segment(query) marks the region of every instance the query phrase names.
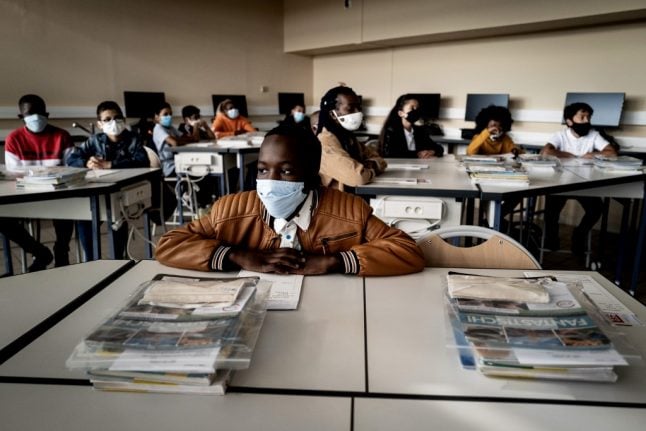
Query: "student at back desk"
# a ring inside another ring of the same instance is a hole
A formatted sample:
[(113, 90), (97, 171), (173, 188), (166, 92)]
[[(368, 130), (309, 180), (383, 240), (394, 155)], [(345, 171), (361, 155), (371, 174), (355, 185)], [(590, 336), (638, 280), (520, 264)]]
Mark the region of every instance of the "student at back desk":
[[(127, 129), (124, 116), (121, 109), (117, 103), (112, 101), (104, 101), (97, 106), (97, 125), (102, 132), (92, 136), (85, 142), (69, 153), (66, 159), (66, 164), (70, 166), (85, 167), (92, 169), (121, 169), (147, 167), (150, 165), (148, 157), (139, 136)], [(86, 259), (93, 255), (93, 240), (91, 231), (92, 225), (90, 221), (79, 221), (76, 226)], [(115, 256), (118, 260), (123, 258), (127, 241), (128, 225), (125, 221), (115, 232)], [(112, 208), (116, 218), (120, 216), (120, 208)]]
[[(25, 122), (25, 126), (12, 131), (6, 138), (5, 147), (5, 163), (8, 170), (23, 170), (31, 166), (57, 166), (62, 164), (65, 151), (74, 146), (69, 133), (48, 123), (49, 114), (46, 108), (45, 102), (40, 96), (29, 94), (21, 97), (18, 103), (20, 113), (19, 117)], [(46, 247), (36, 241), (23, 227), (16, 223), (12, 223), (14, 231), (8, 233), (8, 237), (34, 256), (34, 261), (29, 268), (30, 271), (45, 269), (52, 259), (52, 254)], [(55, 267), (69, 265), (69, 245), (73, 232), (73, 222), (69, 220), (52, 220), (56, 236), (54, 247)]]

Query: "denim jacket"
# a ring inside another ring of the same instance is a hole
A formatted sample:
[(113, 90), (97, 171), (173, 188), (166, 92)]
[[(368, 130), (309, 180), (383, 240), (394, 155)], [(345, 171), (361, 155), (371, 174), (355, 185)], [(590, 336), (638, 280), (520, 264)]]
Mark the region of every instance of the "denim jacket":
[(75, 147), (65, 158), (65, 164), (69, 166), (84, 167), (91, 156), (101, 156), (104, 160), (112, 162), (111, 169), (150, 167), (150, 163), (146, 152), (138, 136), (127, 129), (120, 134), (118, 142), (112, 142), (105, 133), (99, 133), (92, 136), (86, 141), (79, 146)]

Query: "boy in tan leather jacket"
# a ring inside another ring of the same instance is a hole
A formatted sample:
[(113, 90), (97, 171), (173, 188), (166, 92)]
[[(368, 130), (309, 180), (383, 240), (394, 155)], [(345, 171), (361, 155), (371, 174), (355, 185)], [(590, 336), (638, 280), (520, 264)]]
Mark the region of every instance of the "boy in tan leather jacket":
[(281, 126), (268, 133), (261, 147), (258, 162), (257, 191), (249, 191), (225, 196), (215, 203), (210, 214), (185, 226), (166, 233), (157, 246), (156, 257), (161, 263), (176, 267), (206, 271), (228, 271), (242, 269), (263, 272), (307, 274), (344, 273), (364, 276), (397, 275), (421, 271), (425, 265), (422, 253), (411, 238), (402, 231), (388, 226), (373, 215), (371, 209), (364, 200), (356, 196), (322, 186), (318, 175), (321, 157), (321, 145), (314, 135), (301, 128)]

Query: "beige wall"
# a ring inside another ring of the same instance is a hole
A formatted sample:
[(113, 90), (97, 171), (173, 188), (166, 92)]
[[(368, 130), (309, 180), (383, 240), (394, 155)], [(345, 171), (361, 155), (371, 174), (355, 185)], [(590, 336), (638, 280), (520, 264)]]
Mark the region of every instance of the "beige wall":
[(438, 92), (442, 94), (443, 124), (448, 127), (463, 127), (467, 124), (458, 119), (464, 108), (467, 93), (490, 92), (510, 93), (512, 109), (529, 115), (527, 121), (518, 121), (513, 128), (517, 131), (542, 132), (554, 131), (560, 121), (560, 114), (567, 91), (617, 91), (626, 93), (625, 119), (642, 125), (626, 126), (619, 133), (623, 135), (646, 137), (646, 83), (643, 72), (646, 68), (646, 56), (641, 54), (646, 44), (646, 22), (640, 22), (622, 25), (609, 25), (592, 28), (446, 42), (348, 53), (321, 55), (314, 58), (314, 94), (319, 96), (338, 81), (346, 82), (365, 98), (373, 116), (370, 121), (378, 127), (384, 111), (391, 107), (397, 97), (404, 92)]
[[(30, 92), (42, 95), (50, 107), (73, 107), (72, 112), (94, 107), (103, 99), (114, 99), (121, 103), (123, 90), (164, 91), (168, 100), (176, 107), (189, 103), (201, 106), (210, 106), (212, 93), (246, 94), (250, 107), (277, 108), (276, 93), (280, 91), (301, 91), (306, 93), (306, 102), (310, 103), (312, 79), (312, 59), (307, 57), (283, 53), (283, 1), (249, 0), (224, 1), (220, 0), (138, 0), (134, 1), (114, 0), (106, 2), (79, 0), (0, 0), (0, 51), (3, 57), (0, 67), (0, 103), (1, 117), (15, 116), (17, 99), (23, 94)], [(0, 128), (13, 127), (15, 121), (4, 121)], [(269, 89), (266, 93), (259, 92), (262, 85)]]

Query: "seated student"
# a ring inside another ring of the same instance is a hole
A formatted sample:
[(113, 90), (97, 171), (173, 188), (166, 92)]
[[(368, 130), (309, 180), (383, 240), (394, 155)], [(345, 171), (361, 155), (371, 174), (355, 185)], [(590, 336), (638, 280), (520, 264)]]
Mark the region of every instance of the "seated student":
[(182, 117), (184, 122), (179, 125), (178, 129), (181, 134), (185, 136), (189, 136), (196, 141), (210, 140), (214, 140), (215, 136), (204, 119), (201, 118), (199, 108), (192, 105), (188, 105), (182, 108)]
[(241, 269), (263, 272), (309, 274), (340, 273), (357, 274), (361, 276), (403, 274), (421, 271), (425, 264), (422, 253), (411, 238), (402, 231), (388, 226), (371, 214), (371, 209), (365, 201), (359, 197), (321, 186), (318, 174), (322, 148), (314, 135), (301, 128), (280, 126), (267, 134), (260, 150), (258, 162), (257, 191), (248, 191), (225, 196), (215, 203), (210, 214), (183, 227), (168, 232), (159, 240), (155, 257), (163, 264), (182, 268), (206, 271), (229, 271)]
[[(67, 166), (86, 167), (92, 169), (121, 169), (147, 167), (151, 164), (139, 136), (127, 129), (124, 116), (121, 109), (115, 101), (104, 101), (97, 106), (97, 125), (102, 132), (94, 135), (67, 155), (66, 162)], [(77, 225), (78, 234), (87, 261), (93, 254), (92, 222), (88, 221), (79, 221)], [(127, 241), (128, 229), (127, 222), (124, 222), (115, 233), (115, 257), (119, 259), (123, 258)], [(112, 208), (113, 212), (117, 218), (120, 212), (119, 208)]]
[[(200, 109), (193, 105), (189, 105), (182, 108), (182, 115), (184, 122), (178, 128), (179, 132), (184, 136), (194, 139), (196, 141), (215, 140), (215, 136), (206, 121), (200, 117)], [(211, 204), (215, 195), (219, 194), (217, 190), (217, 182), (215, 178), (207, 175), (202, 178), (199, 182), (196, 194), (199, 207), (204, 208)]]
[(12, 241), (22, 248), (25, 252), (30, 253), (33, 257), (33, 263), (27, 268), (28, 272), (34, 272), (46, 269), (47, 265), (53, 260), (53, 256), (50, 250), (31, 236), (27, 230), (16, 220), (8, 218), (0, 218), (0, 234), (4, 235), (6, 239)]
[(295, 105), (291, 110), (279, 124), (284, 125), (291, 125), (305, 128), (309, 130), (311, 127), (310, 119), (305, 113), (305, 107), (301, 105)]
[(518, 149), (511, 138), (507, 133), (511, 130), (511, 126), (513, 122), (510, 111), (505, 107), (490, 105), (480, 111), (476, 117), (476, 122), (475, 135), (472, 139), (466, 151), (468, 155), (493, 155), (510, 153)]
[(373, 150), (358, 142), (353, 133), (362, 124), (363, 116), (361, 111), (360, 100), (356, 94), (350, 87), (339, 86), (331, 89), (321, 99), (318, 128), (318, 137), (322, 146), (322, 153), (320, 173), (323, 185), (343, 190), (345, 186), (353, 187), (367, 183), (385, 170), (387, 163)]
[(380, 154), (387, 158), (423, 158), (442, 157), (444, 150), (442, 146), (433, 142), (427, 127), (416, 124), (421, 118), (419, 111), (419, 101), (409, 94), (404, 94), (398, 98), (395, 105), (388, 115), (380, 134), (379, 142)]
[(224, 137), (238, 135), (244, 133), (257, 131), (256, 130), (248, 119), (240, 114), (238, 110), (230, 99), (225, 99), (218, 105), (216, 115), (211, 127), (217, 139)]
[(176, 128), (172, 126), (172, 110), (170, 104), (166, 102), (159, 106), (155, 112), (155, 126), (153, 130), (153, 141), (160, 159), (163, 173), (166, 177), (175, 175), (175, 169), (174, 154), (170, 151), (170, 147), (183, 145), (188, 143), (197, 142), (193, 136), (183, 136)]
[[(564, 108), (564, 117), (567, 127), (563, 130), (553, 135), (543, 149), (542, 154), (565, 158), (579, 157), (584, 158), (592, 158), (597, 154), (608, 156), (616, 156), (616, 149), (595, 130), (591, 128), (590, 120), (593, 114), (593, 108), (585, 103), (574, 103)], [(587, 234), (601, 217), (603, 206), (602, 199), (598, 197), (576, 197), (575, 199), (581, 204), (585, 213), (578, 226), (574, 229), (572, 239), (572, 250), (574, 254), (582, 255), (585, 250), (584, 244)], [(545, 225), (546, 235), (545, 248), (556, 250), (560, 249), (559, 234), (559, 221), (560, 213), (569, 198), (560, 196), (550, 195), (546, 197), (545, 212)]]
[[(32, 94), (21, 96), (18, 102), (20, 117), (26, 125), (11, 132), (7, 137), (5, 143), (5, 163), (8, 170), (21, 170), (30, 166), (57, 166), (62, 164), (65, 151), (74, 146), (69, 133), (48, 123), (49, 114), (46, 109), (45, 101), (39, 96)], [(73, 232), (73, 222), (69, 220), (52, 220), (56, 236), (54, 247), (55, 267), (69, 265), (69, 245)], [(51, 261), (51, 253), (46, 253), (42, 247), (31, 248), (39, 252), (35, 257), (38, 262), (37, 268), (44, 269)], [(19, 235), (24, 239), (28, 234), (25, 230)]]

